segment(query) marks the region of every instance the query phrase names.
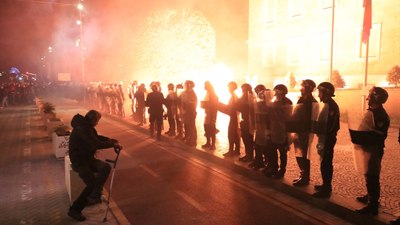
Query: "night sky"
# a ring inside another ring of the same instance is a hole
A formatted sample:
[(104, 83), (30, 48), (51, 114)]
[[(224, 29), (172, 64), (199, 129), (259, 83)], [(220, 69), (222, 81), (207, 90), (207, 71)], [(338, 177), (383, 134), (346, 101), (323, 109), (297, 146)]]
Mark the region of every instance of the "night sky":
[[(213, 25), (217, 33), (217, 55), (224, 61), (235, 61), (229, 58), (236, 57), (244, 61), (243, 54), (247, 54), (244, 49), (237, 50), (240, 52), (229, 52), (218, 48), (235, 49), (231, 46), (243, 46), (247, 39), (248, 9), (247, 1), (237, 0), (84, 0), (85, 9), (82, 14), (86, 52), (86, 59), (88, 72), (94, 67), (101, 68), (113, 65), (126, 63), (126, 48), (135, 37), (138, 25), (142, 23), (148, 13), (155, 10), (171, 8), (192, 8), (202, 11)], [(53, 63), (58, 63), (59, 67), (74, 73), (73, 64), (79, 62), (79, 50), (76, 46), (76, 41), (80, 36), (80, 30), (76, 22), (79, 17), (79, 12), (76, 6), (79, 0), (0, 0), (0, 71), (7, 71), (11, 67), (17, 67), (22, 72), (30, 72), (38, 74), (46, 73), (41, 60), (42, 56), (52, 57)], [(54, 51), (49, 56), (48, 49), (50, 45)]]

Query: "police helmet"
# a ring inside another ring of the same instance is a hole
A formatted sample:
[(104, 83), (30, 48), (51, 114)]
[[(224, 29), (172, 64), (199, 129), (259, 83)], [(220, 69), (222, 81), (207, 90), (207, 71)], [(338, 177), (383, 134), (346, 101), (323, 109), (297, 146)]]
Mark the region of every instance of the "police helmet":
[(237, 89), (237, 83), (233, 81), (232, 81), (228, 83), (228, 87), (232, 87), (234, 91), (235, 90)]
[(303, 80), (301, 84), (301, 86), (302, 86), (307, 90), (310, 92), (313, 92), (316, 87), (316, 85), (314, 81), (310, 79), (305, 79), (307, 80)]
[(169, 83), (167, 87), (168, 87), (168, 90), (174, 90), (174, 84), (173, 83)]
[(273, 90), (282, 92), (285, 96), (288, 92), (288, 89), (285, 85), (281, 84), (276, 85), (273, 89)]
[(252, 90), (252, 86), (250, 85), (251, 84), (245, 83), (241, 85), (241, 88), (243, 92), (251, 92)]
[(262, 91), (265, 91), (266, 89), (266, 87), (262, 84), (257, 85), (254, 89), (254, 90), (257, 94)]
[(335, 93), (335, 89), (334, 85), (329, 82), (323, 82), (318, 85), (317, 89), (327, 95), (332, 97), (336, 95), (333, 94)]

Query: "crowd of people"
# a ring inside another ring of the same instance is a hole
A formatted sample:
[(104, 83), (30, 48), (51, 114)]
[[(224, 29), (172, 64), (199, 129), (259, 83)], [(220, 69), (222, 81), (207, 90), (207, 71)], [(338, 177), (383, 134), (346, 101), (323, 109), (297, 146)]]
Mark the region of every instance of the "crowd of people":
[[(225, 104), (220, 102), (211, 82), (204, 82), (205, 97), (200, 102), (194, 90), (195, 83), (189, 79), (182, 84), (167, 84), (168, 92), (164, 98), (160, 82), (151, 82), (149, 92), (143, 83), (139, 85), (137, 81), (131, 83), (127, 91), (131, 107), (132, 117), (140, 127), (145, 125), (148, 116), (150, 136), (162, 140), (163, 119), (168, 120), (168, 129), (164, 134), (181, 140), (190, 147), (197, 146), (197, 132), (196, 128), (197, 104), (204, 110), (205, 115), (203, 123), (206, 141), (201, 147), (207, 150), (216, 150), (216, 125), (218, 111), (229, 116), (228, 135), (229, 148), (224, 157), (239, 157), (240, 161), (249, 163), (249, 167), (262, 171), (268, 177), (279, 179), (284, 177), (286, 170), (288, 151), (293, 144), (295, 151), (296, 161), (300, 172), (298, 178), (292, 181), (294, 186), (301, 186), (308, 185), (310, 181), (310, 158), (311, 150), (316, 148), (320, 159), (320, 169), (322, 180), (322, 184), (315, 185), (315, 192), (313, 196), (317, 198), (329, 198), (332, 192), (333, 160), (337, 133), (340, 128), (340, 108), (333, 98), (335, 94), (335, 87), (330, 82), (323, 82), (318, 85), (311, 79), (301, 81), (300, 96), (297, 102), (293, 103), (287, 96), (288, 88), (282, 84), (278, 84), (271, 90), (260, 84), (253, 88), (248, 82), (241, 85), (241, 96), (237, 96), (236, 91), (238, 87), (236, 82), (229, 82), (227, 88), (230, 94), (229, 102)], [(390, 119), (382, 105), (389, 99), (387, 91), (379, 87), (372, 87), (367, 98), (368, 109), (358, 128), (350, 131), (352, 141), (359, 150), (370, 153), (367, 157), (358, 161), (366, 162), (364, 174), (366, 182), (367, 194), (356, 198), (360, 202), (366, 204), (358, 213), (368, 215), (377, 215), (379, 206), (380, 190), (379, 178), (385, 140), (390, 123)], [(86, 100), (101, 111), (123, 117), (124, 90), (120, 84), (105, 85), (101, 83), (93, 83), (88, 88), (86, 94)], [(244, 155), (240, 156), (240, 143), (244, 144)], [(313, 96), (314, 90), (318, 90), (319, 103)], [(317, 146), (310, 146), (317, 137)]]
[(12, 105), (16, 105), (31, 104), (37, 92), (35, 85), (31, 82), (21, 82), (13, 80), (9, 80), (11, 81), (6, 81), (0, 82), (0, 104), (1, 102), (0, 108), (4, 108), (8, 107)]

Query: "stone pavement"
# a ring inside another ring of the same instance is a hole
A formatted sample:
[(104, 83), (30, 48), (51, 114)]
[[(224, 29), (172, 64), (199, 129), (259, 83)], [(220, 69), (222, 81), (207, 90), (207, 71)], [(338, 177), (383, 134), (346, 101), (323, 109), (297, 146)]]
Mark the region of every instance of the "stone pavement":
[(50, 140), (43, 122), (38, 113), (36, 108), (33, 106), (18, 106), (6, 108), (0, 110), (0, 123), (2, 127), (0, 134), (0, 193), (2, 197), (0, 199), (0, 224), (3, 225), (58, 225), (79, 224), (83, 225), (106, 224), (118, 224), (112, 212), (108, 213), (107, 222), (103, 224), (103, 219), (105, 214), (106, 204), (101, 204), (85, 208), (83, 214), (87, 216), (87, 220), (79, 223), (67, 216), (68, 209), (70, 204), (64, 177), (64, 161), (56, 159), (53, 153)]

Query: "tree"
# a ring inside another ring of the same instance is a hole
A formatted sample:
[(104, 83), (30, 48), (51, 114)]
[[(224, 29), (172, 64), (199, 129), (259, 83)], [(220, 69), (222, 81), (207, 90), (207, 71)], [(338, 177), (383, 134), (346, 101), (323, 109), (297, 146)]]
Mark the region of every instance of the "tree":
[(390, 84), (394, 84), (396, 88), (397, 86), (397, 84), (400, 83), (400, 66), (398, 65), (396, 65), (392, 67), (388, 72), (387, 76), (387, 80), (389, 83)]
[(290, 89), (294, 89), (297, 83), (297, 82), (293, 73), (289, 72), (291, 73), (288, 73), (288, 77), (287, 79), (288, 85)]
[(343, 88), (346, 84), (343, 78), (339, 72), (338, 70), (333, 70), (332, 73), (332, 78), (331, 76), (332, 84), (337, 88)]

